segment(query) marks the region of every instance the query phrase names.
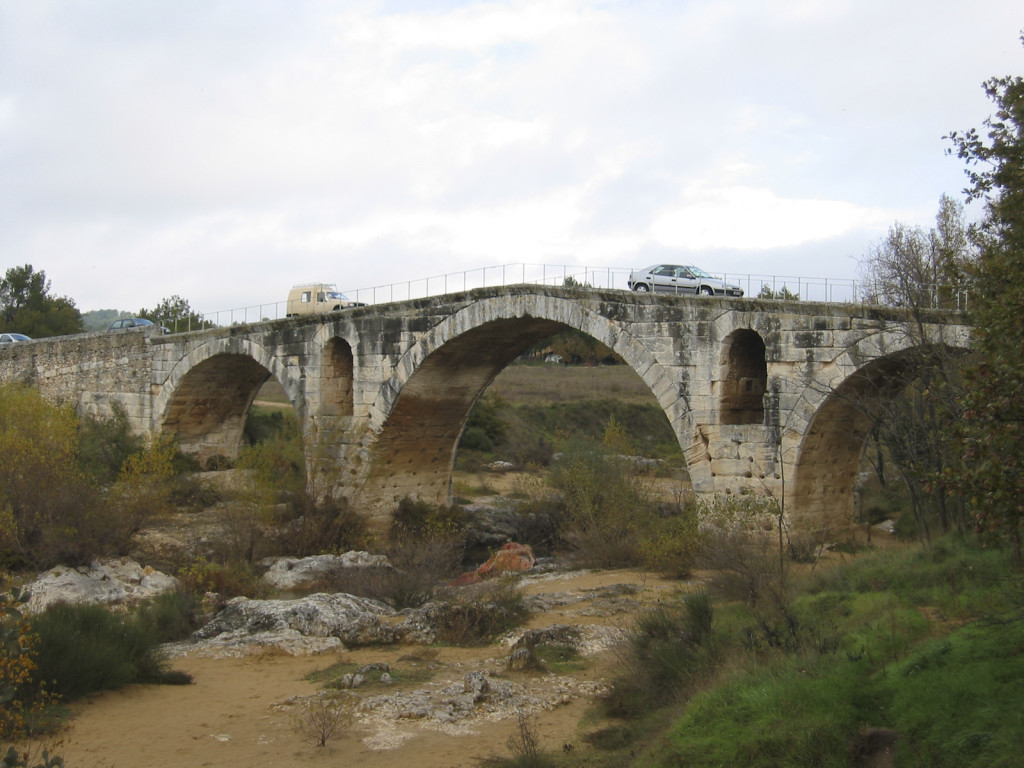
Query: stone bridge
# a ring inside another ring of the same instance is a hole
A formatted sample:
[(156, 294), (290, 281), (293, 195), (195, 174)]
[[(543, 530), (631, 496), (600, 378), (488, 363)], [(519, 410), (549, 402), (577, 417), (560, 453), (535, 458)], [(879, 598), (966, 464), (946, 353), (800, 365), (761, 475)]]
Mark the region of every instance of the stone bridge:
[(284, 388), (302, 426), (309, 484), (314, 493), (341, 495), (382, 526), (404, 496), (438, 504), (448, 502), (456, 447), (471, 408), (499, 372), (533, 344), (568, 328), (580, 330), (616, 351), (643, 380), (663, 410), (683, 450), (693, 490), (700, 495), (749, 491), (774, 495), (797, 522), (820, 527), (852, 516), (859, 459), (879, 403), (926, 362), (928, 347), (967, 348), (970, 331), (959, 316), (938, 312), (917, 323), (906, 312), (874, 306), (642, 295), (625, 292), (523, 285), (472, 291), (321, 315), (164, 336), (138, 330), (59, 337), (0, 348), (0, 380), (27, 382), (49, 399), (70, 403), (82, 412), (105, 415), (120, 403), (137, 433), (174, 433), (182, 450), (200, 458), (237, 456), (246, 414), (261, 386), (272, 376)]

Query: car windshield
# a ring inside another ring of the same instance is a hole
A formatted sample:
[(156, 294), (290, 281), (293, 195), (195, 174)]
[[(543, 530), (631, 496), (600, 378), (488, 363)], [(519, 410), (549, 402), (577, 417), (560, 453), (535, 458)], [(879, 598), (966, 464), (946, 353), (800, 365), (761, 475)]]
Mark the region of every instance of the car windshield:
[(150, 320), (143, 318), (138, 318), (133, 322), (137, 326), (147, 326), (154, 324)]
[(347, 301), (349, 298), (342, 293), (333, 291), (327, 293), (327, 297), (331, 300), (340, 300)]
[(688, 268), (692, 273), (694, 277), (710, 278), (714, 279), (714, 276), (701, 269), (697, 267), (692, 266)]

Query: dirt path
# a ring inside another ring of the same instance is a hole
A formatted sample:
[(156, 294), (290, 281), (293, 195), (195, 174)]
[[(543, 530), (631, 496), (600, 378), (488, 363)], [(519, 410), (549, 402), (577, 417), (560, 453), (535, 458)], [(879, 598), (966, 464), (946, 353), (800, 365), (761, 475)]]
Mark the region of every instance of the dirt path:
[[(152, 768), (178, 768), (183, 765), (265, 767), (303, 764), (360, 766), (366, 768), (459, 768), (479, 765), (480, 758), (510, 754), (506, 743), (518, 726), (514, 711), (482, 707), (471, 717), (452, 722), (389, 716), (386, 708), (361, 713), (346, 732), (332, 737), (323, 749), (294, 729), (303, 698), (317, 694), (317, 686), (303, 678), (340, 660), (362, 664), (383, 662), (400, 669), (414, 649), (399, 646), (359, 649), (311, 657), (267, 653), (243, 658), (179, 658), (172, 665), (193, 675), (193, 686), (137, 686), (92, 697), (73, 706), (74, 716), (58, 748), (70, 768), (123, 768), (142, 765)], [(568, 680), (553, 673), (507, 671), (508, 647), (499, 643), (483, 648), (430, 648), (437, 671), (429, 682), (418, 687), (435, 688), (461, 680), (468, 671), (479, 670), (499, 684), (522, 687), (546, 702), (530, 715), (543, 750), (556, 750), (569, 743), (583, 750), (581, 723), (596, 684), (613, 670), (615, 655), (606, 650), (589, 657), (586, 668)], [(530, 628), (559, 624), (596, 624), (605, 627), (627, 627), (641, 604), (657, 599), (678, 584), (633, 571), (597, 571), (530, 580), (524, 589), (529, 593), (601, 595), (571, 603), (555, 600), (556, 606), (531, 618)], [(608, 591), (588, 591), (619, 584), (637, 585), (642, 589), (628, 597), (608, 598)]]

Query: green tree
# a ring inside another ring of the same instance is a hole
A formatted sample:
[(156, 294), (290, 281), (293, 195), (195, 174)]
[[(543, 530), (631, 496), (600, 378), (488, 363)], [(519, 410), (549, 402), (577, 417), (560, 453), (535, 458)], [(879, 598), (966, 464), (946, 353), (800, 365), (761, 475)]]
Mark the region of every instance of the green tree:
[(767, 283), (764, 283), (756, 298), (761, 299), (774, 299), (790, 301), (798, 301), (800, 297), (798, 293), (792, 292), (785, 284), (777, 290)]
[(165, 298), (152, 309), (139, 309), (138, 316), (151, 320), (155, 323), (165, 326), (176, 332), (196, 330), (213, 327), (213, 323), (206, 320), (198, 313), (193, 310), (187, 300), (177, 295)]
[(932, 308), (962, 309), (965, 305), (968, 269), (975, 256), (964, 215), (963, 205), (947, 195), (941, 195), (935, 226), (929, 230), (896, 222), (860, 263), (863, 284), (868, 302), (912, 308), (916, 312)]
[(48, 404), (36, 390), (24, 386), (4, 385), (0, 388), (0, 559), (9, 565), (50, 567), (77, 548), (73, 542), (91, 511), (94, 493), (77, 466), (77, 420), (72, 409)]
[(1024, 263), (1024, 78), (1017, 75), (989, 79), (982, 86), (996, 106), (995, 114), (984, 121), (985, 135), (974, 129), (949, 134), (956, 155), (967, 163), (968, 199), (984, 201), (985, 218), (974, 234), (981, 252), (970, 274), (972, 285), (970, 316), (975, 329), (979, 361), (970, 369), (964, 399), (964, 415), (959, 424), (965, 445), (965, 466), (953, 479), (968, 495), (980, 526), (1006, 534), (1011, 539), (1018, 562), (1021, 556), (1020, 524), (1024, 515), (1024, 472), (1018, 459), (1024, 454)]
[(870, 455), (881, 483), (886, 484), (886, 461), (892, 464), (908, 496), (917, 534), (926, 542), (934, 530), (962, 529), (966, 521), (961, 497), (949, 494), (946, 485), (935, 486), (935, 477), (955, 472), (961, 463), (959, 444), (949, 427), (961, 418), (963, 353), (932, 344), (926, 331), (934, 308), (958, 308), (966, 305), (967, 271), (977, 256), (969, 238), (962, 205), (945, 194), (940, 199), (935, 228), (926, 230), (896, 222), (859, 263), (870, 302), (905, 307), (909, 316), (910, 353), (901, 376), (885, 373), (864, 377), (854, 396), (855, 406), (864, 407), (875, 420)]
[(0, 330), (24, 333), (32, 337), (43, 337), (79, 333), (83, 331), (81, 314), (70, 298), (52, 296), (50, 283), (42, 270), (36, 272), (30, 264), (19, 267), (9, 268), (0, 283)]
[(117, 482), (102, 492), (95, 478), (103, 474), (83, 470), (80, 424), (72, 408), (48, 403), (37, 390), (26, 386), (0, 383), (0, 567), (42, 570), (61, 563), (72, 566), (86, 563), (96, 556), (123, 553), (143, 517), (166, 508), (173, 443), (167, 438), (155, 438), (144, 451), (127, 456)]

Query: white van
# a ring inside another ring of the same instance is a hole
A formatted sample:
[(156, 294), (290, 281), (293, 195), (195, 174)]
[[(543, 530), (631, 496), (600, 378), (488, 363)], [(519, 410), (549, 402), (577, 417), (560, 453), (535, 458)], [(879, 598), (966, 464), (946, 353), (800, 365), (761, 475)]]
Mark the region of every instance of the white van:
[(291, 317), (329, 312), (352, 307), (365, 306), (364, 303), (352, 301), (342, 293), (338, 292), (334, 284), (320, 283), (295, 285), (289, 292), (286, 310), (286, 316)]

